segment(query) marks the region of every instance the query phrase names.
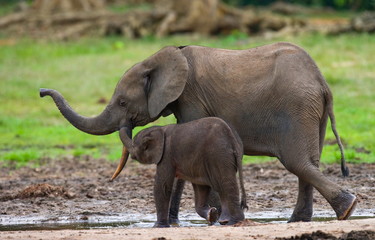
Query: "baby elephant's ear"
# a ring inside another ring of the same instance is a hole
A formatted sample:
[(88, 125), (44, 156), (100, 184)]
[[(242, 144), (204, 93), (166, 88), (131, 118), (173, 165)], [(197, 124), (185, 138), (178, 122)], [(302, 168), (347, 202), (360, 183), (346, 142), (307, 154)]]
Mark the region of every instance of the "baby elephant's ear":
[(146, 137), (144, 145), (144, 150), (145, 160), (146, 160), (148, 164), (153, 164), (151, 163), (158, 164), (161, 160), (163, 155), (164, 147), (164, 132), (161, 128), (157, 127), (157, 128), (151, 130), (148, 136)]

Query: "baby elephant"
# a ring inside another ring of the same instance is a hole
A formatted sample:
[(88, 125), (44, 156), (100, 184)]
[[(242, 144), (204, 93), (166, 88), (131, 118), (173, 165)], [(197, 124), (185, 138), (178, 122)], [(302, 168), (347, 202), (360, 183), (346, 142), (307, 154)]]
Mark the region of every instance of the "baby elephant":
[[(219, 118), (209, 117), (182, 124), (177, 124), (160, 127), (152, 127), (139, 132), (132, 141), (123, 129), (120, 130), (120, 138), (134, 159), (144, 164), (158, 164), (155, 178), (154, 193), (157, 215), (157, 221), (153, 227), (169, 227), (169, 208), (172, 189), (175, 177), (192, 182), (195, 195), (195, 209), (200, 216), (208, 220), (211, 224), (218, 221), (222, 224), (234, 224), (244, 219), (243, 209), (247, 208), (246, 201), (246, 196), (243, 184), (242, 167), (243, 146), (238, 134)], [(208, 205), (208, 196), (211, 188), (219, 194), (221, 203), (222, 211), (219, 218), (217, 209)], [(236, 174), (238, 170), (242, 195), (240, 200)]]

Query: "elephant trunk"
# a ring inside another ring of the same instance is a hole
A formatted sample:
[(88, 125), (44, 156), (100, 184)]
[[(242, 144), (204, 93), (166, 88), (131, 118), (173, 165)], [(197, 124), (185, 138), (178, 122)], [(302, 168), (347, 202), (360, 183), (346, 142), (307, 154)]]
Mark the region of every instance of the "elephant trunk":
[(114, 132), (118, 130), (118, 125), (114, 123), (111, 123), (111, 116), (109, 112), (108, 107), (99, 115), (92, 118), (84, 117), (76, 113), (69, 105), (62, 95), (58, 91), (50, 89), (40, 89), (40, 98), (48, 95), (52, 97), (56, 105), (64, 117), (74, 126), (78, 129), (84, 132), (95, 135), (106, 135)]
[(132, 127), (130, 126), (124, 126), (126, 127), (122, 127), (119, 131), (120, 138), (124, 146), (125, 147), (129, 150), (128, 151), (132, 152), (133, 148), (133, 145), (131, 137), (132, 137)]
[(120, 136), (120, 138), (123, 143), (123, 149), (121, 158), (117, 168), (111, 179), (112, 182), (120, 173), (126, 164), (127, 161), (129, 156), (129, 152), (130, 152), (133, 150), (131, 137), (132, 137), (132, 127), (123, 127), (119, 130)]

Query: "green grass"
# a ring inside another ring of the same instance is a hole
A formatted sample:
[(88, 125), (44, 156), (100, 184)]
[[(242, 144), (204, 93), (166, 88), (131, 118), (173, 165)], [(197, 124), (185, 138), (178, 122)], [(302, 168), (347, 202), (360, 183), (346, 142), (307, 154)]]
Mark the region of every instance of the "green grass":
[[(359, 35), (344, 35), (333, 37), (318, 35), (307, 35), (270, 40), (248, 38), (238, 32), (230, 36), (218, 38), (204, 38), (193, 36), (181, 36), (159, 39), (151, 37), (139, 40), (129, 40), (121, 38), (83, 39), (73, 42), (38, 42), (31, 40), (17, 40), (15, 44), (0, 46), (0, 161), (11, 162), (21, 166), (31, 160), (43, 159), (47, 157), (76, 156), (89, 154), (95, 157), (116, 160), (120, 157), (122, 145), (116, 133), (105, 136), (93, 136), (80, 132), (69, 124), (61, 115), (50, 98), (39, 98), (39, 88), (53, 88), (61, 92), (73, 108), (83, 115), (90, 116), (99, 114), (106, 106), (97, 102), (103, 98), (109, 100), (116, 84), (124, 72), (136, 63), (146, 58), (166, 45), (185, 45), (194, 44), (233, 49), (243, 49), (277, 41), (287, 41), (295, 43), (306, 49), (316, 61), (331, 87), (334, 96), (337, 127), (346, 145), (346, 156), (349, 162), (375, 162), (375, 128), (375, 86), (374, 82), (375, 70), (373, 57), (375, 53), (375, 36), (363, 34)], [(327, 145), (324, 150), (322, 160), (327, 163), (338, 162), (339, 154), (337, 145)], [(173, 117), (159, 119), (154, 124), (166, 124), (175, 122)], [(258, 161), (270, 158), (246, 157), (246, 161)], [(326, 139), (334, 139), (332, 132), (328, 129)], [(137, 127), (136, 132), (142, 129)]]

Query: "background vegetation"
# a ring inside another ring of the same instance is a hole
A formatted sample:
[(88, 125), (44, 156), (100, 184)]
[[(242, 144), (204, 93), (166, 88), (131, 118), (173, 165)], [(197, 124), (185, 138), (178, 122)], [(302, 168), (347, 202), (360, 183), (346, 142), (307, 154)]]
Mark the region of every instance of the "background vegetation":
[[(233, 34), (226, 37), (212, 38), (184, 36), (169, 37), (157, 40), (151, 37), (138, 40), (129, 40), (121, 38), (83, 39), (72, 42), (38, 42), (34, 40), (24, 40), (0, 39), (0, 160), (9, 164), (20, 165), (29, 161), (68, 155), (79, 156), (87, 154), (97, 158), (101, 157), (115, 161), (120, 157), (122, 145), (116, 133), (108, 136), (91, 136), (76, 130), (61, 115), (50, 98), (39, 98), (39, 87), (58, 89), (67, 99), (73, 108), (82, 114), (88, 116), (95, 115), (102, 111), (121, 75), (134, 64), (146, 58), (166, 45), (182, 45), (195, 44), (221, 48), (242, 49), (253, 47), (277, 41), (288, 41), (299, 45), (306, 49), (316, 61), (333, 91), (338, 130), (346, 146), (346, 156), (350, 162), (375, 162), (375, 117), (375, 87), (374, 83), (375, 71), (373, 59), (375, 52), (375, 36), (366, 34), (349, 34), (329, 37), (319, 34), (312, 34), (268, 40), (252, 38), (246, 36)], [(322, 161), (327, 163), (338, 162), (339, 152), (330, 129), (327, 129), (327, 144), (324, 149)], [(174, 117), (160, 119), (153, 124), (165, 124), (174, 122)], [(257, 161), (264, 158), (246, 157), (246, 161)]]
[(298, 4), (313, 7), (327, 7), (338, 10), (352, 10), (356, 11), (361, 10), (375, 10), (375, 0), (225, 0), (223, 1), (231, 5), (242, 6), (249, 5), (264, 6), (269, 5), (276, 2), (282, 2), (294, 4)]
[[(106, 105), (118, 81), (127, 69), (167, 45), (203, 45), (213, 47), (233, 49), (244, 49), (279, 41), (287, 41), (299, 45), (308, 51), (315, 60), (329, 84), (334, 95), (337, 126), (346, 148), (346, 156), (349, 162), (375, 162), (375, 86), (374, 82), (375, 74), (374, 60), (375, 50), (375, 35), (366, 33), (347, 33), (333, 36), (311, 31), (300, 31), (298, 35), (287, 26), (281, 35), (266, 29), (267, 33), (254, 37), (253, 32), (242, 32), (238, 30), (227, 30), (227, 35), (218, 34), (210, 37), (191, 34), (178, 35), (160, 38), (154, 37), (152, 33), (146, 34), (140, 39), (132, 40), (122, 36), (92, 37), (88, 34), (80, 38), (68, 41), (52, 41), (38, 35), (40, 40), (10, 35), (0, 31), (0, 163), (16, 166), (22, 165), (31, 161), (36, 163), (56, 157), (90, 155), (96, 158), (116, 160), (120, 157), (122, 145), (116, 133), (106, 136), (91, 136), (77, 130), (62, 117), (51, 98), (39, 98), (39, 88), (53, 88), (61, 92), (75, 110), (83, 115), (90, 116), (100, 113)], [(375, 0), (364, 1), (358, 0), (284, 0), (284, 2), (348, 10), (370, 10), (375, 8)], [(313, 19), (317, 25), (345, 21), (354, 16), (355, 11), (327, 12), (313, 11), (303, 12), (302, 19)], [(330, 128), (327, 128), (326, 145), (323, 152), (322, 161), (326, 163), (339, 162), (340, 155)], [(0, 16), (13, 13), (16, 7), (22, 8), (21, 1), (30, 7), (33, 1), (9, 0), (0, 0)], [(152, 11), (151, 5), (124, 5), (121, 0), (121, 4), (109, 5), (109, 10), (116, 12), (127, 12), (135, 6)], [(277, 1), (271, 0), (262, 1), (252, 0), (225, 0), (235, 6), (249, 5), (268, 5)], [(30, 27), (29, 17), (36, 13), (31, 12), (20, 25), (25, 26), (28, 34), (37, 29), (46, 34), (45, 26), (34, 19), (34, 29)], [(285, 18), (275, 15), (267, 15), (255, 17), (256, 13), (250, 13), (256, 21), (263, 21), (270, 18), (274, 23)], [(149, 125), (175, 123), (174, 116), (162, 118)], [(271, 158), (257, 157), (245, 157), (247, 162), (265, 161)], [(143, 128), (135, 128), (135, 133)], [(79, 11), (74, 14), (82, 16)], [(21, 26), (11, 26), (16, 29)], [(4, 27), (4, 17), (2, 23)]]

